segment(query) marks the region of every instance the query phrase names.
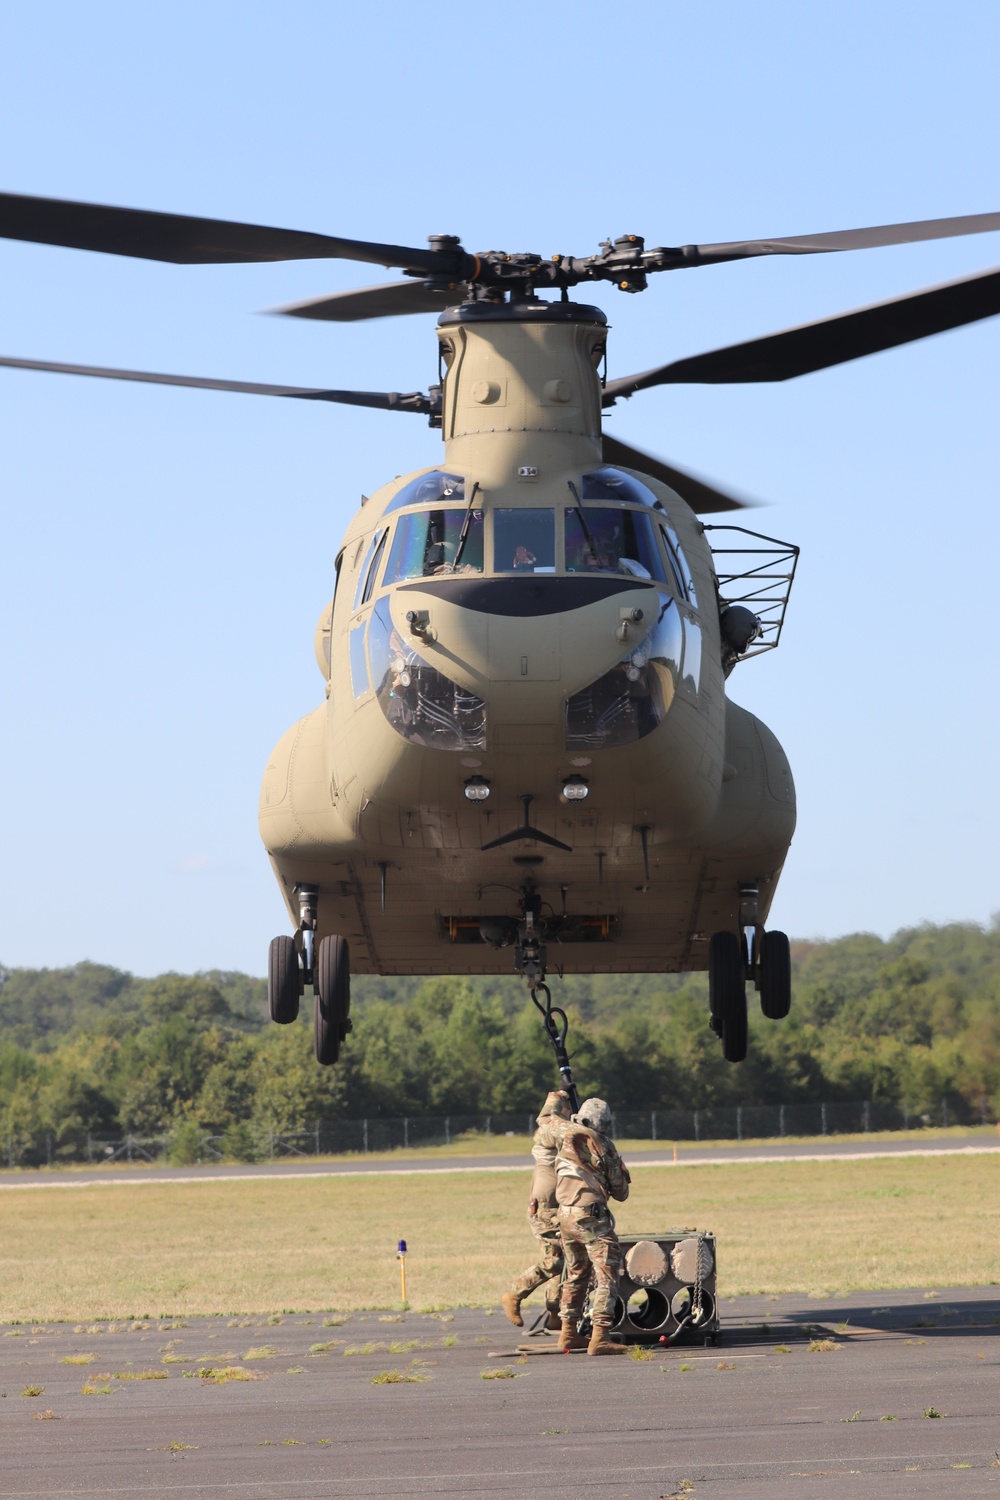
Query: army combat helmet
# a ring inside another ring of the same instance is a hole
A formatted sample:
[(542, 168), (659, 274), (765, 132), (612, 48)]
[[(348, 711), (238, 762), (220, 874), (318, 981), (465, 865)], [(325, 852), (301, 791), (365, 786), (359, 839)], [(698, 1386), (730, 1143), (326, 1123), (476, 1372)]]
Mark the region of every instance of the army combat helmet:
[(576, 1121), (592, 1129), (598, 1133), (610, 1137), (613, 1130), (613, 1118), (608, 1104), (603, 1099), (592, 1097), (583, 1101), (574, 1117)]

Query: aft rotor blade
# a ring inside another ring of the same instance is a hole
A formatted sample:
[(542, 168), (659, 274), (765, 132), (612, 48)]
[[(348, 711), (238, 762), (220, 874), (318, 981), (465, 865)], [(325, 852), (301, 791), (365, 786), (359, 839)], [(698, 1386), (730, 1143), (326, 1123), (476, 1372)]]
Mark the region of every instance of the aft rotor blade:
[(422, 393), (348, 391), (297, 387), (146, 372), (5, 357), (0, 357), (0, 366), (22, 369), (231, 392), (321, 401), (392, 410), (405, 410), (427, 414), (431, 409), (430, 399)]
[(603, 393), (604, 405), (652, 386), (674, 383), (734, 383), (782, 381), (959, 327), (1000, 313), (1000, 269), (996, 269), (739, 344), (683, 359), (636, 375), (608, 382)]
[(718, 489), (704, 479), (668, 464), (664, 460), (628, 445), (605, 432), (603, 436), (603, 456), (607, 463), (637, 470), (659, 480), (674, 490), (697, 514), (716, 513), (752, 508), (756, 502), (737, 498)]
[(917, 242), (1000, 230), (1000, 212), (962, 216), (784, 238), (685, 246), (682, 251), (684, 262), (692, 265), (717, 263), (746, 258), (769, 255), (827, 253)]
[(444, 286), (415, 280), (397, 282), (343, 292), (280, 306), (269, 310), (277, 314), (335, 322), (349, 322), (375, 318), (440, 311), (463, 300), (469, 291), (466, 283), (457, 280)]
[(0, 193), (0, 237), (182, 264), (209, 264), (265, 262), (319, 258), (337, 258), (446, 275), (460, 270), (466, 254), (397, 246), (278, 228), (64, 200)]

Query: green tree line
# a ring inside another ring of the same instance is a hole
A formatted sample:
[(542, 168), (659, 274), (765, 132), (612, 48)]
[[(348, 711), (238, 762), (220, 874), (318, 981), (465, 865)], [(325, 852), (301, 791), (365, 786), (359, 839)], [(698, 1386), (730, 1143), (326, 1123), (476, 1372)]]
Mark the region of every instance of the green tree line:
[[(316, 1120), (532, 1111), (555, 1077), (552, 1055), (524, 988), (513, 979), (355, 979), (352, 988), (353, 1029), (336, 1068), (320, 1068), (313, 1060), (309, 996), (297, 1024), (279, 1028), (268, 1023), (264, 981), (236, 973), (169, 974), (146, 979), (87, 961), (63, 970), (0, 969), (0, 1160), (34, 1161), (46, 1136), (56, 1159), (78, 1154), (83, 1136), (157, 1136), (183, 1129), (226, 1135), (235, 1148), (270, 1130), (282, 1134), (311, 1129)], [(993, 1118), (1000, 1103), (1000, 921), (986, 929), (968, 923), (907, 929), (887, 941), (868, 934), (793, 944), (793, 1006), (789, 1020), (776, 1024), (752, 1015), (750, 1053), (744, 1065), (728, 1066), (708, 1025), (706, 976), (605, 975), (568, 978), (554, 985), (555, 998), (568, 1009), (575, 1076), (583, 1090), (607, 1097), (617, 1109), (641, 1110), (869, 1099), (918, 1111), (948, 1100), (957, 1118)]]

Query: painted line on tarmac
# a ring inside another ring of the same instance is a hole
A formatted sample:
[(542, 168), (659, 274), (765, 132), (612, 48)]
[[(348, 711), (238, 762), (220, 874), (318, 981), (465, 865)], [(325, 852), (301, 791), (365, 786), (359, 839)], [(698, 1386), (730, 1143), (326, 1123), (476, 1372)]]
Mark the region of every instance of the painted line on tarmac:
[[(129, 1177), (52, 1182), (0, 1182), (0, 1190), (78, 1190), (96, 1187), (126, 1187), (160, 1185), (202, 1185), (238, 1182), (323, 1180), (333, 1178), (366, 1178), (426, 1175), (463, 1175), (481, 1173), (528, 1173), (530, 1164), (461, 1167), (431, 1166), (400, 1168), (359, 1168), (295, 1171), (214, 1174), (210, 1176), (160, 1177), (134, 1175)], [(632, 1171), (656, 1168), (726, 1167), (747, 1165), (839, 1162), (1000, 1154), (1000, 1145), (949, 1148), (854, 1152), (730, 1156), (717, 1158), (636, 1160), (629, 1166)]]

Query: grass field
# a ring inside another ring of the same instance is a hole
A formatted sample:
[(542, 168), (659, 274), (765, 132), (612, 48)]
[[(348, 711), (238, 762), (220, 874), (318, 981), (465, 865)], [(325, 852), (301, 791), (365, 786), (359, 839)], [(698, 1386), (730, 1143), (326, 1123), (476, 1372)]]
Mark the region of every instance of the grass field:
[[(306, 1158), (313, 1162), (397, 1162), (401, 1165), (414, 1161), (477, 1157), (516, 1156), (529, 1157), (533, 1138), (526, 1134), (487, 1134), (482, 1131), (459, 1134), (448, 1144), (427, 1144), (368, 1152), (326, 1153)], [(967, 1140), (994, 1138), (1000, 1134), (1000, 1126), (987, 1125), (975, 1126), (962, 1125), (941, 1128), (898, 1130), (825, 1136), (746, 1137), (738, 1142), (732, 1138), (695, 1141), (685, 1140), (677, 1143), (679, 1156), (717, 1146), (758, 1148), (763, 1154), (781, 1144), (860, 1143), (872, 1145), (882, 1142), (922, 1144), (932, 1137), (936, 1140), (951, 1139), (957, 1144)], [(645, 1138), (616, 1138), (616, 1144), (626, 1158), (634, 1152), (660, 1151), (666, 1159), (671, 1157), (675, 1142), (666, 1138), (655, 1141)], [(154, 1175), (163, 1169), (164, 1160), (97, 1162), (102, 1173), (110, 1177), (146, 1171)], [(56, 1162), (51, 1170), (59, 1173), (92, 1172), (95, 1164)], [(16, 1180), (21, 1169), (6, 1169), (0, 1164), (0, 1182)], [(49, 1170), (43, 1167), (26, 1169), (34, 1175)]]
[[(396, 1240), (408, 1240), (408, 1291), (414, 1308), (494, 1304), (511, 1276), (532, 1262), (534, 1245), (524, 1219), (528, 1173), (232, 1181), (6, 1190), (0, 1195), (0, 1322), (393, 1307), (400, 1299)], [(717, 1232), (721, 1294), (796, 1291), (804, 1294), (862, 1289), (984, 1284), (1000, 1277), (1000, 1156), (734, 1165), (638, 1169), (631, 1199), (618, 1213), (619, 1228), (627, 1233), (693, 1225)]]

